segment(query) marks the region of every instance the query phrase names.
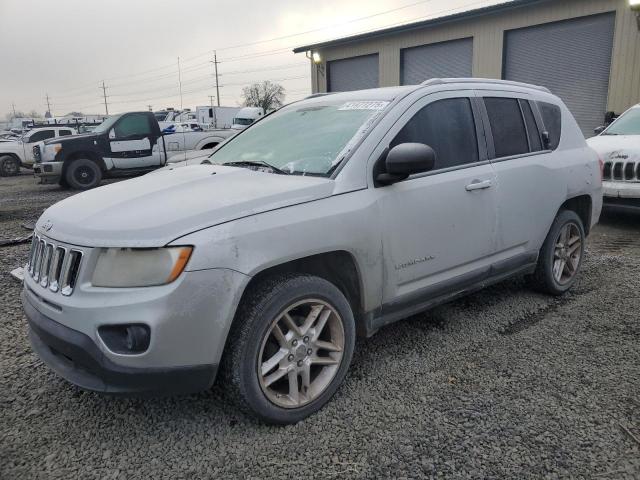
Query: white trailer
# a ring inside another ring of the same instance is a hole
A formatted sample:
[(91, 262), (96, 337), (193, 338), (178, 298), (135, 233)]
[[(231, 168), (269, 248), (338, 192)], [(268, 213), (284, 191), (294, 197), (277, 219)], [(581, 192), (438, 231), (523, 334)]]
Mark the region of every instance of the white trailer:
[(233, 121), (237, 112), (238, 112), (242, 109), (238, 107), (212, 106), (198, 106), (196, 109), (196, 119), (199, 124), (208, 124), (211, 128), (218, 129), (226, 129), (231, 128)]

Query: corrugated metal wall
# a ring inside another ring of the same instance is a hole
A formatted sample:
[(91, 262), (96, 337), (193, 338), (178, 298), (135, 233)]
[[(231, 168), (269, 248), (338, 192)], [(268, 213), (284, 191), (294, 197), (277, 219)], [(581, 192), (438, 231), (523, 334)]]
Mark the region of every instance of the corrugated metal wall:
[(468, 77), (472, 75), (473, 51), (473, 38), (457, 40), (404, 49), (401, 50), (401, 85), (419, 84), (431, 78)]
[[(379, 86), (400, 85), (400, 50), (405, 48), (469, 37), (473, 37), (473, 75), (477, 77), (502, 78), (504, 31), (583, 16), (615, 11), (616, 17), (607, 109), (619, 112), (640, 101), (640, 37), (634, 12), (629, 9), (628, 0), (551, 0), (543, 3), (492, 14), (447, 23), (436, 26), (386, 35), (319, 50), (323, 59), (327, 61), (368, 54), (379, 53)], [(319, 70), (313, 67), (312, 88), (317, 92), (316, 77), (320, 91), (326, 91), (326, 67)]]
[(562, 98), (580, 126), (585, 136), (592, 136), (594, 128), (602, 125), (606, 108), (615, 22), (615, 13), (604, 13), (512, 30), (505, 32), (504, 59), (504, 79), (538, 84), (548, 88), (555, 94)]

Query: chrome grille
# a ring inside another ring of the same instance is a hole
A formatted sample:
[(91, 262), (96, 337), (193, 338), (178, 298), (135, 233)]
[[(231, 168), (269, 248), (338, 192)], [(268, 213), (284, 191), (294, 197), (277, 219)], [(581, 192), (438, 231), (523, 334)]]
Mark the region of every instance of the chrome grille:
[(26, 271), (42, 288), (48, 288), (53, 292), (59, 292), (63, 295), (68, 296), (72, 294), (77, 282), (83, 254), (80, 250), (64, 247), (38, 235), (34, 234)]
[(631, 162), (619, 161), (605, 161), (603, 169), (603, 180), (608, 181), (636, 182), (640, 182), (640, 162), (636, 162), (630, 161)]

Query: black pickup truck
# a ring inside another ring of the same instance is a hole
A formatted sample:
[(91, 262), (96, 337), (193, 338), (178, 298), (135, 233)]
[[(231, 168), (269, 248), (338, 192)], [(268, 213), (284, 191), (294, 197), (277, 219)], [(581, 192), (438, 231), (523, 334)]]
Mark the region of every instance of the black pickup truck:
[(41, 183), (58, 183), (64, 186), (82, 190), (93, 188), (99, 185), (102, 179), (106, 177), (136, 174), (153, 170), (165, 165), (172, 155), (189, 150), (198, 150), (211, 149), (235, 133), (233, 130), (217, 130), (198, 132), (186, 132), (163, 134), (153, 112), (129, 112), (110, 117), (89, 133), (48, 140), (34, 146), (34, 174), (41, 178)]

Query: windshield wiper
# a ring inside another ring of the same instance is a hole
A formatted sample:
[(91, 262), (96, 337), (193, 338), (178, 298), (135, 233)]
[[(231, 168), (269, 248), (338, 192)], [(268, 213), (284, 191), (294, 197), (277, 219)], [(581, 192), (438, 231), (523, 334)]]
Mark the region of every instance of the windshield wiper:
[(288, 175), (291, 173), (278, 168), (266, 162), (257, 160), (247, 160), (245, 161), (238, 161), (226, 162), (221, 165), (234, 166), (249, 166), (264, 167), (268, 168), (274, 172), (278, 174)]

